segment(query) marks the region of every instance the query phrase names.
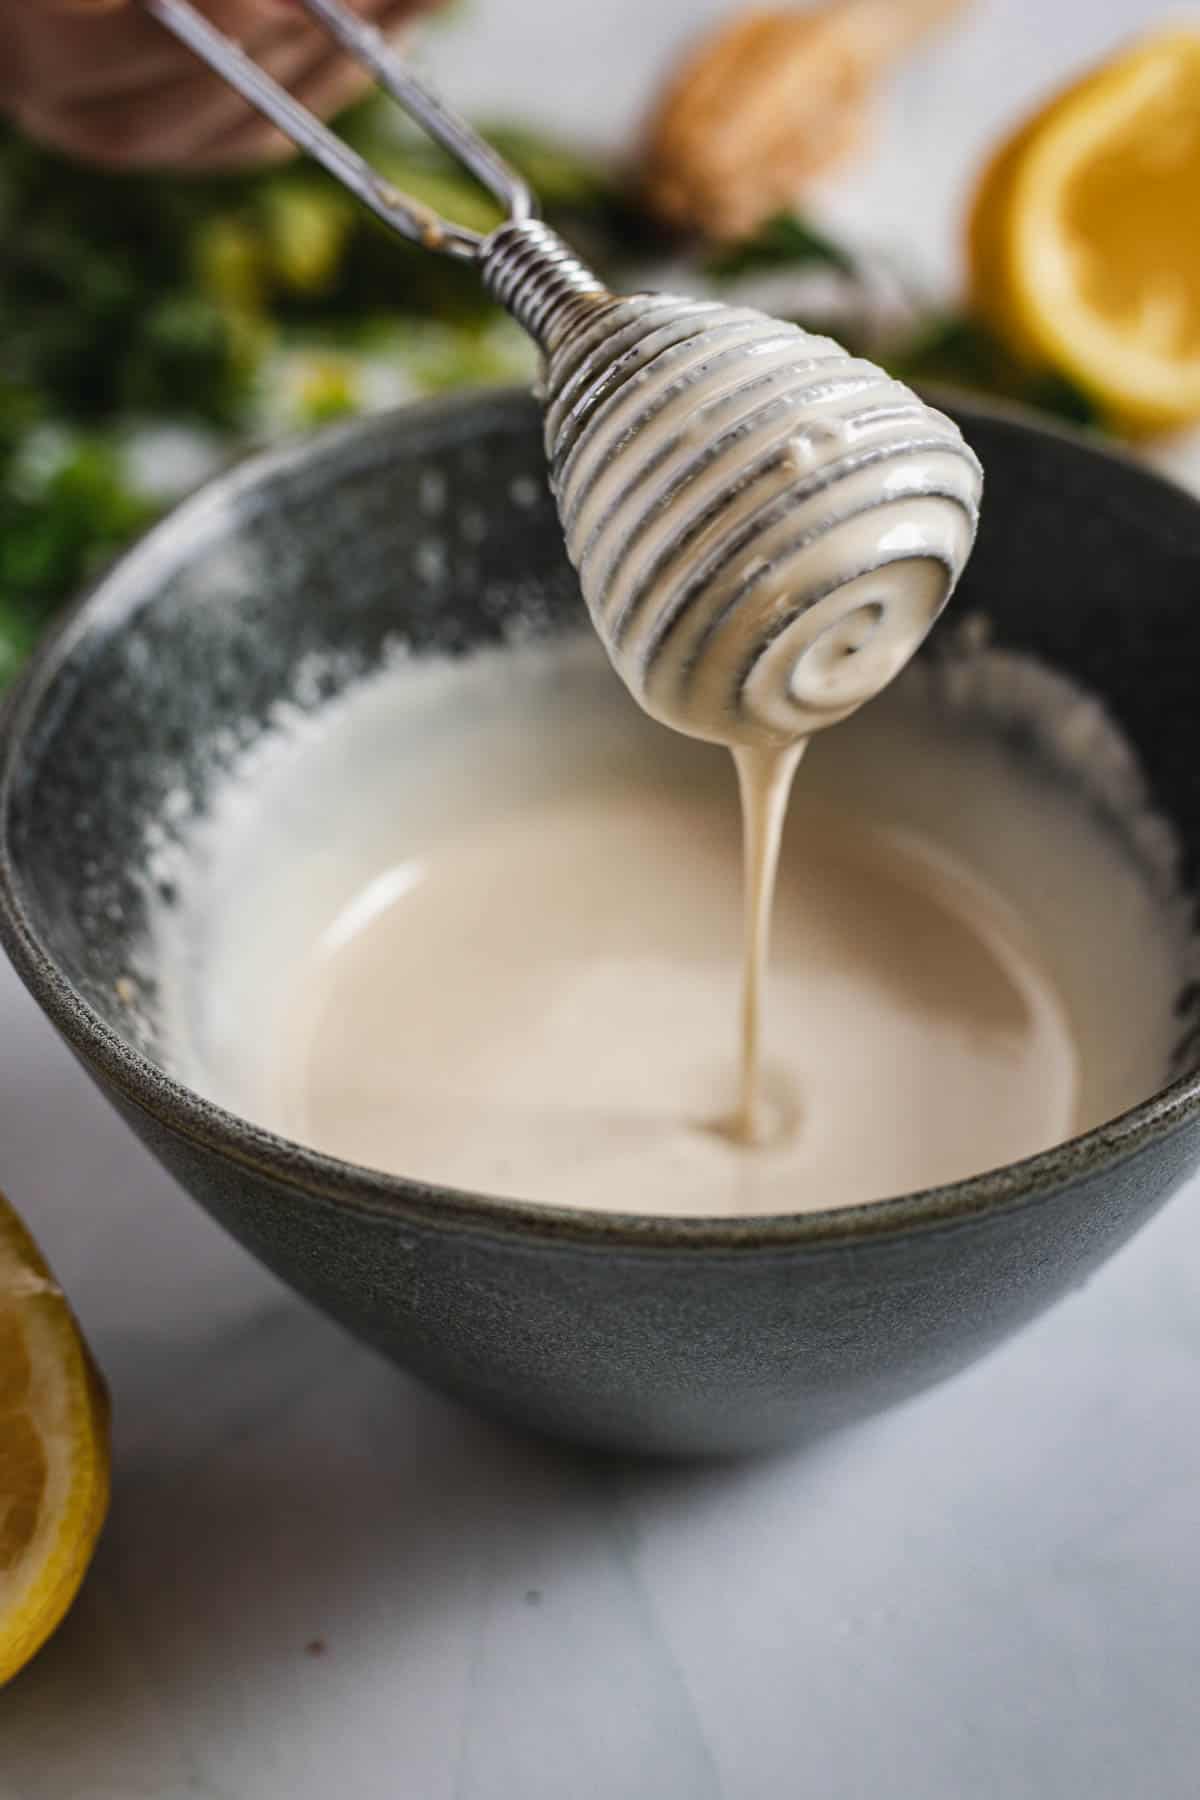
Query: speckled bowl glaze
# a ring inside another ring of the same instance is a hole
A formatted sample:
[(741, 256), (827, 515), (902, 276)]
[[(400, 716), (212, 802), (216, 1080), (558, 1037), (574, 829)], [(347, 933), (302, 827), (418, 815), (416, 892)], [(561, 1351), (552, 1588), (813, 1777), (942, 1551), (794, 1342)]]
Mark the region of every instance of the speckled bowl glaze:
[[(180, 807), (202, 810), (215, 777), (305, 675), (308, 704), (373, 666), (398, 640), (422, 651), (457, 651), (520, 629), (545, 633), (578, 623), (581, 605), (547, 496), (536, 408), (525, 396), (501, 394), (419, 407), (344, 429), (246, 465), (193, 499), (121, 562), (46, 647), (7, 706), (0, 783), (0, 931), (23, 980), (113, 1104), (191, 1194), (293, 1287), (404, 1366), (455, 1393), (534, 1428), (608, 1447), (670, 1453), (731, 1452), (790, 1443), (873, 1411), (961, 1368), (1077, 1284), (1146, 1220), (1200, 1159), (1200, 1093), (1189, 1021), (1196, 994), (1181, 994), (1179, 1075), (1160, 1093), (1116, 1121), (1048, 1154), (954, 1185), (856, 1209), (740, 1221), (589, 1214), (438, 1190), (353, 1167), (273, 1137), (211, 1105), (164, 1073), (156, 1040), (154, 978), (138, 973), (146, 903), (144, 843)], [(1151, 800), (1178, 828), (1189, 891), (1200, 851), (1200, 748), (1195, 697), (1200, 641), (1200, 506), (1179, 490), (1083, 441), (1018, 419), (963, 410), (959, 419), (988, 471), (982, 535), (955, 610), (987, 619), (995, 644), (1030, 654), (1099, 695), (1136, 750)]]

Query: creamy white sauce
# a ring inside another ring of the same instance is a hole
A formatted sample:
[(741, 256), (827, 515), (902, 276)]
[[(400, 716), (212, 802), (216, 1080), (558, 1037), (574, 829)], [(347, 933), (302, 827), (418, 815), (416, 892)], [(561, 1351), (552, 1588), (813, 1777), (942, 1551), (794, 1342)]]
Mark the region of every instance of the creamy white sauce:
[(905, 683), (809, 748), (782, 844), (756, 1150), (748, 1153), (728, 1132), (743, 1080), (736, 1031), (740, 829), (729, 756), (655, 726), (620, 691), (593, 642), (478, 655), (454, 664), (396, 665), (258, 750), (227, 786), (173, 874), (183, 899), (155, 918), (151, 958), (160, 982), (170, 1065), (205, 1094), (268, 1127), (360, 1163), (439, 1183), (551, 1203), (675, 1214), (790, 1212), (862, 1202), (972, 1173), (1046, 1147), (1143, 1099), (1167, 1072), (1180, 953), (1159, 899), (1115, 837), (1086, 816), (1076, 794), (922, 705), (920, 682)]

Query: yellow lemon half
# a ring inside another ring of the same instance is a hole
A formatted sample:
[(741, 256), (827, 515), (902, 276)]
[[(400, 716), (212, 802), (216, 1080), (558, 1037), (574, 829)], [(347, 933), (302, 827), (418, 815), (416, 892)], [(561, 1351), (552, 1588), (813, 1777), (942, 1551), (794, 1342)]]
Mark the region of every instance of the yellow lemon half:
[(15, 1675), (53, 1632), (73, 1600), (88, 1565), (107, 1509), (109, 1490), (108, 1404), (105, 1391), (68, 1305), (22, 1223), (0, 1195), (0, 1687)]
[(1200, 417), (1200, 31), (1175, 30), (1142, 42), (1055, 97), (997, 151), (977, 190), (969, 221), (968, 246), (973, 304), (1002, 339), (1024, 360), (1052, 367), (1075, 381), (1115, 423), (1135, 431), (1170, 428)]

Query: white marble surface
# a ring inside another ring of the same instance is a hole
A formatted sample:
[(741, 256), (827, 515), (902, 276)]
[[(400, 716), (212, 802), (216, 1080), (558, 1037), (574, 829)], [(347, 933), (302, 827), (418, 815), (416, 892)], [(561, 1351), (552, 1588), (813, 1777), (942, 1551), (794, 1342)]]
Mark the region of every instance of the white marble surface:
[[(622, 1467), (530, 1445), (438, 1398), (375, 1359), (290, 1296), (176, 1191), (109, 1114), (5, 969), (0, 972), (0, 1182), (24, 1208), (75, 1298), (115, 1392), (116, 1489), (111, 1523), (81, 1601), (56, 1641), (0, 1698), (0, 1800), (789, 1800), (1132, 1800), (1193, 1800), (1200, 1790), (1200, 1198), (1193, 1188), (1092, 1282), (1014, 1344), (944, 1389), (807, 1455), (715, 1471)], [(878, 149), (837, 202), (845, 218), (878, 237), (902, 235), (933, 282), (948, 270), (962, 168), (939, 165), (944, 146), (975, 146), (1070, 56), (1099, 48), (1143, 18), (1138, 0), (994, 1), (900, 89)], [(470, 102), (498, 102), (599, 128), (610, 85), (618, 122), (631, 118), (641, 86), (630, 46), (660, 47), (711, 3), (475, 1), (472, 20), (444, 38), (437, 57)], [(547, 21), (536, 61), (520, 52), (537, 16)]]

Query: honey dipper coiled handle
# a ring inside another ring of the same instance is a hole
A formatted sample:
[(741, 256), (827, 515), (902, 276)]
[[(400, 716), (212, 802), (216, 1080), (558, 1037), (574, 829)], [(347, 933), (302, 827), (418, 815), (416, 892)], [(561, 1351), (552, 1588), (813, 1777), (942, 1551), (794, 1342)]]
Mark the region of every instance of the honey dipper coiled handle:
[(411, 72), (372, 27), (336, 0), (301, 2), (419, 124), (500, 200), (507, 220), (488, 236), (444, 218), (398, 191), (183, 0), (140, 0), (148, 11), (396, 231), (430, 250), (475, 261), (487, 289), (536, 340), (544, 356), (545, 445), (565, 538), (593, 622), (619, 675), (647, 711), (684, 733), (738, 745), (786, 745), (844, 717), (881, 690), (913, 655), (954, 589), (973, 545), (982, 480), (978, 462), (953, 423), (877, 367), (824, 338), (749, 309), (666, 294), (613, 295), (542, 221), (524, 179)]

